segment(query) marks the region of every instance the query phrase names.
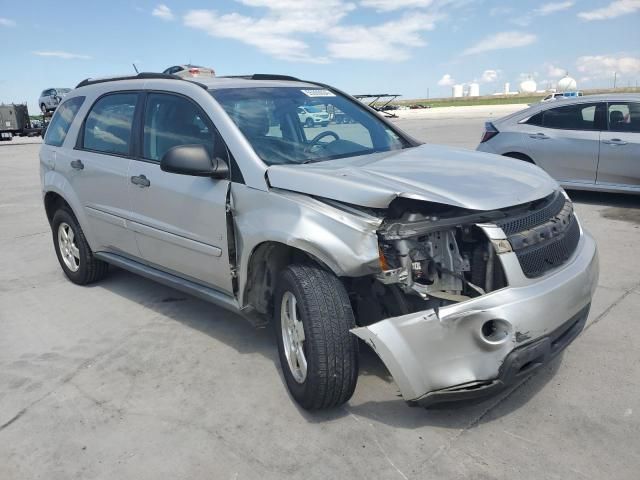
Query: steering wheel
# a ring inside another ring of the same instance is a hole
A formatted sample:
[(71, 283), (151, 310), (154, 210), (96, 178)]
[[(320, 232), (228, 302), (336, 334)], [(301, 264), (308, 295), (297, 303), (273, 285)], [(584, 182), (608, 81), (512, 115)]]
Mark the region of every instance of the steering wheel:
[(313, 138), (305, 149), (307, 151), (309, 151), (314, 147), (318, 145), (320, 140), (328, 136), (330, 136), (334, 137), (334, 141), (340, 140), (340, 138), (338, 134), (332, 131), (324, 131)]

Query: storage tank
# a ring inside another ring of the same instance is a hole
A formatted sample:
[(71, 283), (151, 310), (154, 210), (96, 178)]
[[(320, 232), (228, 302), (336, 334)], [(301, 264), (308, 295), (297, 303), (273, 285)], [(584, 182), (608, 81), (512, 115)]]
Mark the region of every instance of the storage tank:
[(557, 87), (558, 91), (562, 92), (569, 91), (573, 91), (577, 89), (577, 85), (576, 80), (571, 77), (567, 75), (565, 77), (558, 81)]
[(469, 86), (468, 96), (471, 97), (476, 97), (480, 96), (480, 90), (479, 92), (480, 87), (478, 83), (470, 83)]
[(452, 90), (452, 94), (454, 98), (458, 98), (463, 96), (463, 85), (461, 84), (457, 84), (453, 86)]
[(520, 93), (535, 93), (537, 89), (537, 84), (534, 80), (530, 79), (529, 79), (522, 81), (519, 86), (519, 89)]
[(508, 82), (507, 81), (504, 85), (504, 92), (502, 92), (506, 95), (508, 95), (510, 91), (510, 83)]

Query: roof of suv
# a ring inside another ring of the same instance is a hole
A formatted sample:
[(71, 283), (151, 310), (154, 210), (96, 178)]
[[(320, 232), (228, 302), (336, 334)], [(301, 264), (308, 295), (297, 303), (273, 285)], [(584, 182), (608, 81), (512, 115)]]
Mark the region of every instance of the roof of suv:
[(184, 78), (169, 74), (157, 73), (148, 73), (144, 72), (133, 76), (124, 76), (97, 78), (93, 79), (88, 78), (80, 82), (75, 88), (80, 88), (94, 84), (124, 81), (138, 81), (143, 82), (149, 80), (161, 80), (184, 81), (193, 83), (205, 89), (236, 88), (269, 87), (282, 87), (286, 86), (303, 87), (316, 87), (319, 85), (312, 83), (303, 81), (293, 77), (282, 75), (258, 74), (243, 76), (200, 77), (196, 79)]

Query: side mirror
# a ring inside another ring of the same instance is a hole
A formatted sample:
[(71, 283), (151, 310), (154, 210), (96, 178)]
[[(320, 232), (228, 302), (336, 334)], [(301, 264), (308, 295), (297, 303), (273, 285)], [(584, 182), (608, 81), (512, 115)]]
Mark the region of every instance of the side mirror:
[(185, 175), (197, 176), (217, 178), (228, 178), (229, 170), (228, 166), (224, 160), (220, 158), (216, 158), (212, 159), (204, 145), (182, 145), (174, 147), (167, 151), (161, 160), (160, 165), (162, 171)]

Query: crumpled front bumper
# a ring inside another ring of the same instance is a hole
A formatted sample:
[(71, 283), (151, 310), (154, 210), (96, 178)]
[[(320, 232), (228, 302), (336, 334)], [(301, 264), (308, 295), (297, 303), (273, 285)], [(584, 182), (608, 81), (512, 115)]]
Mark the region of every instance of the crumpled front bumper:
[[(434, 310), (428, 310), (383, 320), (366, 327), (355, 328), (351, 331), (370, 345), (384, 362), (399, 388), (405, 400), (425, 404), (476, 397), (488, 394), (516, 382), (556, 355), (574, 339), (583, 327), (599, 275), (597, 248), (594, 239), (584, 231), (573, 257), (560, 268), (532, 282), (523, 278), (514, 253), (500, 255), (510, 286), (470, 300)], [(510, 327), (506, 336), (498, 341), (492, 341), (483, 334), (482, 327), (489, 320), (507, 321)]]

